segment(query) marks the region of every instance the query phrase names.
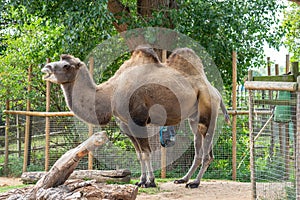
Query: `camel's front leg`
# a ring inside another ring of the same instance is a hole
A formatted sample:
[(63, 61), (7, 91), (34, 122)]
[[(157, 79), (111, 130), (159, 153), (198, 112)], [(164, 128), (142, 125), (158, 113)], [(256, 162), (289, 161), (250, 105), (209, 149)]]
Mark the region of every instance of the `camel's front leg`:
[(123, 130), (125, 134), (129, 137), (133, 144), (136, 151), (137, 157), (140, 163), (141, 167), (141, 172), (140, 181), (135, 184), (141, 187), (156, 187), (155, 181), (155, 177), (153, 171), (151, 160), (151, 150), (148, 139), (147, 137), (143, 138), (136, 137), (129, 128), (127, 124), (121, 122), (120, 125), (121, 130)]
[(137, 138), (130, 136), (131, 140), (132, 140), (136, 150), (138, 158), (140, 162), (141, 166), (141, 173), (140, 182), (136, 184), (140, 187), (147, 187), (145, 188), (152, 187), (156, 187), (155, 181), (155, 177), (153, 171), (151, 160), (151, 151), (150, 146), (148, 140), (148, 138)]
[(151, 149), (150, 147), (148, 138), (140, 138), (132, 136), (131, 137), (132, 142), (134, 140), (133, 144), (134, 144), (137, 155), (141, 165), (141, 175), (140, 182), (136, 184), (140, 187), (146, 187), (144, 188), (152, 187), (156, 187), (155, 181), (155, 177), (153, 171), (153, 169), (151, 161)]
[(137, 149), (136, 151), (138, 160), (139, 160), (141, 168), (141, 172), (140, 181), (135, 184), (138, 185), (140, 187), (141, 187), (146, 184), (147, 180), (147, 175), (146, 164), (142, 159), (142, 154), (141, 152), (137, 152)]
[(153, 171), (153, 169), (151, 161), (151, 152), (149, 153), (145, 153), (145, 162), (147, 169), (147, 178), (146, 187), (156, 187), (155, 181), (155, 177)]

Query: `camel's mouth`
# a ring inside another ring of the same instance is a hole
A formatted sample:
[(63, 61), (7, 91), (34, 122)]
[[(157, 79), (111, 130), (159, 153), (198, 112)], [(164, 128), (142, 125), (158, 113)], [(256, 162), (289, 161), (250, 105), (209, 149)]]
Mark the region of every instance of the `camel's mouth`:
[(53, 74), (50, 69), (46, 68), (44, 68), (40, 71), (46, 74), (43, 76), (43, 80), (48, 80), (51, 76)]
[(47, 74), (43, 76), (43, 80), (47, 80), (51, 75), (51, 73), (47, 73)]

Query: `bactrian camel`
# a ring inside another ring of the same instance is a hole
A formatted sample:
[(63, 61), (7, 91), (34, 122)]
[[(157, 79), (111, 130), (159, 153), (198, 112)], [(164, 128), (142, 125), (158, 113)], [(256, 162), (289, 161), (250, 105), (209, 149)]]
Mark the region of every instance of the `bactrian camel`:
[[(197, 188), (204, 173), (213, 159), (213, 139), (219, 107), (225, 116), (226, 123), (230, 121), (220, 93), (207, 80), (200, 58), (190, 48), (181, 48), (173, 51), (165, 63), (161, 63), (155, 51), (148, 47), (138, 47), (133, 52), (130, 59), (124, 62), (115, 74), (107, 81), (99, 85), (95, 84), (84, 62), (70, 55), (61, 55), (60, 61), (48, 63), (42, 70), (45, 74), (44, 79), (61, 85), (68, 106), (78, 118), (90, 124), (101, 125), (107, 124), (113, 115), (118, 119), (121, 130), (130, 138), (135, 148), (141, 167), (141, 177), (137, 185), (143, 187), (156, 187), (151, 161), (151, 150), (148, 139), (147, 125), (165, 126), (176, 125), (188, 118), (194, 137), (195, 158), (192, 165), (186, 175), (179, 180), (173, 182), (177, 184), (186, 183), (186, 187)], [(188, 181), (201, 164), (201, 169), (194, 181)]]

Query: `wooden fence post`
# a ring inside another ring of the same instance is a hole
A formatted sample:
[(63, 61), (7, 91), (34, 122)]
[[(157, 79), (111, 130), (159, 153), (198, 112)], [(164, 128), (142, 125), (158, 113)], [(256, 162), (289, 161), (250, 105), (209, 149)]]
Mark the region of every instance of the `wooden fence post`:
[[(28, 150), (29, 143), (30, 131), (30, 116), (26, 115), (26, 119), (25, 134), (24, 149), (23, 172), (25, 172), (27, 171), (28, 157), (29, 148)], [(27, 89), (28, 95), (31, 91), (31, 82), (32, 66), (29, 66), (28, 71), (28, 87)], [(29, 111), (30, 111), (30, 100), (28, 96), (27, 101), (26, 110)]]
[[(166, 178), (166, 174), (167, 158), (167, 154), (166, 149), (165, 147), (161, 147), (161, 178)], [(162, 50), (162, 62), (165, 62), (167, 58), (167, 52), (166, 50)]]
[(288, 73), (290, 70), (290, 57), (288, 53), (286, 56), (286, 68), (285, 73)]
[(275, 64), (275, 74), (276, 76), (279, 75), (279, 64)]
[[(289, 179), (290, 169), (290, 146), (289, 129), (289, 123), (286, 123), (285, 126), (285, 155), (284, 153), (285, 157), (285, 175), (284, 179), (287, 180)], [(288, 73), (289, 71), (289, 55), (286, 55), (286, 62), (285, 69), (285, 73)]]
[[(49, 150), (50, 152), (50, 117), (47, 116), (45, 119), (45, 153), (45, 171), (48, 171), (49, 169), (49, 165), (50, 155)], [(46, 83), (46, 112), (49, 112), (50, 110), (50, 89), (51, 85), (50, 81), (47, 80)], [(47, 63), (50, 63), (50, 58), (47, 58)]]
[[(88, 154), (88, 170), (92, 170), (93, 168), (93, 153), (91, 150)], [(95, 58), (91, 57), (89, 59), (89, 71), (91, 76), (93, 77), (94, 69), (94, 59)], [(93, 134), (93, 125), (89, 124), (88, 127), (88, 135), (90, 138)]]
[[(232, 108), (235, 112), (237, 109), (237, 90), (236, 92), (237, 86), (237, 54), (234, 50), (232, 53)], [(232, 124), (232, 180), (236, 180), (237, 164), (236, 163), (236, 153), (237, 147), (236, 149), (236, 145), (237, 121), (237, 115), (233, 115)]]
[[(272, 121), (273, 122), (269, 122), (271, 123), (270, 130), (271, 134), (270, 145), (269, 151), (271, 156), (272, 157), (274, 153), (275, 141), (275, 135), (273, 130), (275, 130), (274, 126), (274, 122)], [(268, 75), (269, 76), (271, 76), (271, 68), (270, 57), (267, 58)], [(272, 100), (273, 98), (273, 94), (271, 90), (268, 91), (269, 96), (269, 100)], [(271, 111), (271, 108), (270, 109)]]
[(291, 65), (291, 72), (294, 76), (294, 77), (296, 81), (299, 74), (299, 63), (297, 62), (292, 62)]
[(270, 57), (267, 57), (267, 66), (268, 76), (271, 76), (271, 66)]
[(22, 152), (22, 143), (21, 136), (19, 128), (19, 116), (17, 113), (16, 118), (16, 126), (17, 130), (16, 128), (17, 134), (17, 144), (18, 152), (18, 156), (20, 159)]
[[(253, 101), (253, 92), (250, 88), (249, 91), (249, 124), (250, 142), (250, 169), (251, 173), (250, 176), (252, 188), (251, 190), (252, 192), (252, 200), (256, 200), (257, 195), (256, 190), (256, 185), (255, 170), (255, 166), (254, 147), (254, 141), (253, 118), (254, 120), (253, 114), (254, 110)], [(252, 72), (250, 69), (248, 76), (248, 81), (252, 81), (253, 77)]]
[[(295, 143), (296, 143), (295, 148), (296, 146), (295, 153), (296, 151), (295, 155), (296, 171), (296, 199), (299, 200), (300, 200), (300, 135), (299, 137), (300, 133), (300, 93), (298, 88), (297, 95), (297, 107), (296, 111), (297, 127), (297, 132), (295, 138), (296, 138)], [(300, 76), (298, 76), (297, 78), (298, 86), (300, 83)]]
[[(4, 174), (8, 174), (8, 170), (9, 156), (9, 127), (10, 125), (9, 114), (6, 114), (6, 118), (5, 131), (5, 153), (4, 170)], [(10, 101), (7, 98), (6, 103), (6, 110), (9, 110), (10, 108), (9, 103), (10, 105)]]

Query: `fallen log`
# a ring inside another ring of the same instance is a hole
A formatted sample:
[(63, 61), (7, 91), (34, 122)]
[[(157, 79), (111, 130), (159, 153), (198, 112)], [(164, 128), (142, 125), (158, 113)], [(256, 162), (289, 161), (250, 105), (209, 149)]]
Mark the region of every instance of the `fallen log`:
[(68, 179), (70, 175), (78, 165), (80, 159), (87, 155), (89, 151), (92, 151), (98, 147), (102, 145), (107, 141), (107, 137), (105, 132), (103, 131), (99, 133), (96, 133), (89, 138), (84, 142), (75, 148), (70, 150), (58, 159), (50, 170), (49, 172), (38, 181), (35, 187), (38, 188), (43, 188), (45, 189), (58, 186), (62, 184)]
[[(118, 170), (76, 170), (70, 175), (69, 179), (75, 179), (90, 180), (94, 180), (98, 183), (117, 182), (128, 183), (130, 182), (131, 174), (130, 170), (126, 169), (122, 169)], [(44, 176), (47, 172), (24, 172), (21, 177), (21, 181), (25, 184), (34, 184)]]
[(56, 162), (50, 170), (30, 189), (26, 188), (25, 192), (20, 189), (15, 190), (13, 195), (7, 196), (7, 193), (1, 194), (0, 199), (3, 197), (10, 200), (47, 200), (88, 199), (114, 199), (135, 200), (138, 190), (137, 186), (131, 185), (102, 185), (96, 184), (96, 181), (70, 180), (66, 182), (66, 181), (79, 163), (80, 159), (96, 148), (102, 145), (107, 141), (107, 137), (105, 131), (103, 131), (93, 135), (77, 147), (68, 151), (59, 159)]
[[(95, 181), (88, 181), (78, 180), (72, 179), (74, 180), (67, 180), (64, 184), (59, 186), (46, 189), (42, 188), (38, 190), (35, 196), (35, 200), (72, 200), (76, 199), (95, 200), (135, 200), (137, 196), (138, 191), (138, 187), (134, 185), (124, 185), (110, 184), (110, 185), (102, 183), (95, 183)], [(0, 193), (0, 199), (11, 200), (24, 200), (30, 199), (24, 196), (31, 192), (33, 186), (20, 189), (15, 189), (5, 193)]]

